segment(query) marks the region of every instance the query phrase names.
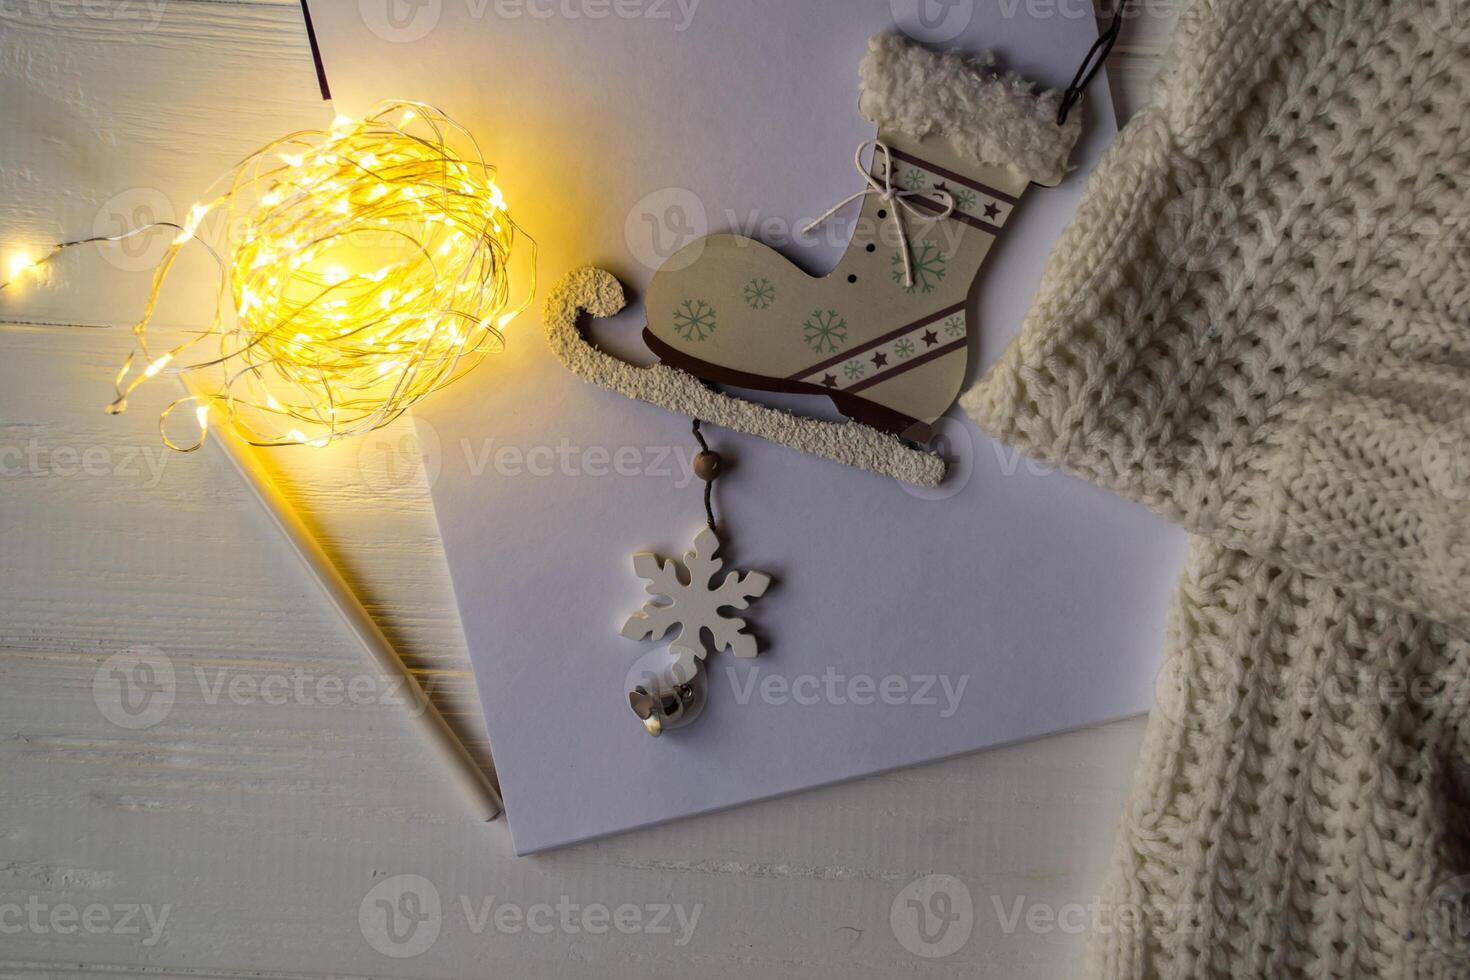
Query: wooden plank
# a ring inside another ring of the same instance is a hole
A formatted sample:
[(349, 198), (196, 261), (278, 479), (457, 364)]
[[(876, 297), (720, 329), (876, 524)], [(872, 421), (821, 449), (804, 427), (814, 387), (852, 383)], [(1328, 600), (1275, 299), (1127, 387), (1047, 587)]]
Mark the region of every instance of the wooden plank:
[[(332, 110), (320, 100), (298, 6), (286, 4), (101, 0), (13, 1), (0, 8), (0, 130), (10, 135), (0, 150), (0, 259), (22, 245), (37, 253), (52, 243), (95, 234), (112, 234), (156, 220), (181, 220), (221, 174), (257, 147), (286, 132), (329, 124)], [(50, 288), (0, 291), (0, 319), (42, 323), (128, 325), (142, 307), (155, 259), (170, 236), (162, 234), (121, 245), (69, 252), (53, 264)], [(205, 255), (194, 255), (171, 288), (159, 313), (162, 323), (198, 323), (211, 298), (215, 272)]]

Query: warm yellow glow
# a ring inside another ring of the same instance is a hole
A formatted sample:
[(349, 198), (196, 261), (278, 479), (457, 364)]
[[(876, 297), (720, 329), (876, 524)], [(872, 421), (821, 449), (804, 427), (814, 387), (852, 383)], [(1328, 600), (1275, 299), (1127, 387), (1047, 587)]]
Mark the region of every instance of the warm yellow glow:
[(36, 265), (35, 261), (27, 254), (21, 253), (12, 258), (9, 265), (9, 279), (13, 281)]
[[(195, 404), (200, 439), (181, 445), (165, 434), (168, 445), (188, 451), (202, 444), (212, 406), (248, 441), (257, 445), (321, 445), (378, 428), (503, 346), (503, 328), (531, 302), (534, 281), (516, 285), (523, 299), (513, 306), (507, 265), (519, 232), (507, 212), (504, 197), (482, 159), (450, 149), (451, 135), (473, 148), (473, 139), (444, 114), (421, 104), (388, 103), (358, 123), (340, 116), (327, 132), (295, 134), (258, 151), (225, 178), (226, 193), (193, 208), (155, 274), (151, 299), (135, 331), (138, 344), (117, 378), (118, 397), (108, 411), (122, 412), (133, 389), (164, 371), (191, 373), (212, 396), (179, 399), (164, 414), (185, 403)], [(159, 294), (179, 249), (196, 240), (208, 246), (223, 264), (218, 306), (210, 331), (165, 353), (149, 353), (147, 331)], [(218, 349), (176, 365), (177, 355), (206, 341)], [(528, 279), (534, 279), (534, 242), (529, 245)]]
[(169, 364), (172, 359), (172, 354), (165, 354), (147, 366), (143, 373), (146, 378), (152, 378), (156, 376)]

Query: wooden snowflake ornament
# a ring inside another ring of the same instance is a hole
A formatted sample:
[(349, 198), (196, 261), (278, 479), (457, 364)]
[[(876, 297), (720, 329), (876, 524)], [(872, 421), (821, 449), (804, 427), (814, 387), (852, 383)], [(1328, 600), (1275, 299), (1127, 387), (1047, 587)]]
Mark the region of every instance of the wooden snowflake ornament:
[(668, 602), (649, 601), (623, 625), (621, 635), (631, 640), (660, 639), (676, 626), (680, 629), (670, 647), (676, 659), (671, 671), (679, 684), (691, 683), (707, 653), (701, 634), (708, 631), (716, 651), (728, 649), (737, 657), (750, 658), (758, 654), (755, 638), (745, 632), (745, 620), (724, 614), (723, 609), (748, 609), (750, 602), (764, 594), (771, 582), (769, 574), (753, 571), (742, 575), (732, 570), (718, 587), (712, 583), (724, 564), (717, 556), (721, 547), (716, 533), (707, 527), (696, 536), (693, 550), (687, 553), (683, 563), (646, 552), (633, 556), (634, 571), (648, 582), (647, 591), (651, 596), (667, 598)]

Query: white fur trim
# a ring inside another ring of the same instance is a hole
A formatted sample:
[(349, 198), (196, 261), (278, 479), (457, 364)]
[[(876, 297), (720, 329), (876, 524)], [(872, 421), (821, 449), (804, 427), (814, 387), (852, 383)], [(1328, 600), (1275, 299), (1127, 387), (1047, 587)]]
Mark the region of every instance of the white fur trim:
[(871, 121), (917, 139), (939, 134), (949, 139), (958, 151), (980, 164), (1009, 167), (1026, 179), (1052, 187), (1061, 181), (1066, 174), (1068, 158), (1081, 130), (1081, 111), (1074, 112), (1061, 127), (1056, 122), (1061, 92), (1037, 92), (1031, 83), (1016, 75), (996, 71), (993, 54), (975, 58), (955, 52), (935, 53), (894, 32), (874, 36), (861, 67), (861, 110)]

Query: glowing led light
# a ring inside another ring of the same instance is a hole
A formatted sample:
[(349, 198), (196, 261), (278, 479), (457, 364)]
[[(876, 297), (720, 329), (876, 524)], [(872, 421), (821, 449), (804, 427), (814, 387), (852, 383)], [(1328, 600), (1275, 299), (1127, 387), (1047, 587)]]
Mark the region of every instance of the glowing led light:
[(9, 280), (16, 280), (26, 272), (38, 266), (38, 264), (29, 254), (21, 253), (13, 257), (9, 264)]
[[(322, 445), (380, 427), (435, 390), (458, 379), (487, 353), (503, 347), (502, 329), (530, 303), (535, 284), (528, 281), (518, 305), (512, 305), (508, 266), (520, 232), (507, 216), (504, 197), (481, 158), (460, 156), (447, 141), (456, 134), (470, 147), (474, 140), (443, 113), (420, 104), (387, 103), (359, 123), (340, 116), (326, 133), (299, 133), (259, 150), (225, 178), (226, 194), (192, 208), (178, 237), (162, 260), (145, 313), (135, 330), (139, 345), (117, 376), (118, 396), (108, 411), (122, 412), (131, 391), (169, 366), (179, 373), (201, 372), (199, 387), (217, 394), (182, 398), (164, 411), (164, 424), (177, 406), (192, 403), (200, 440), (181, 446), (164, 433), (167, 445), (187, 452), (202, 443), (213, 408), (253, 445)], [(222, 287), (212, 329), (162, 354), (149, 354), (147, 327), (177, 251), (190, 241), (203, 242), (222, 261)], [(209, 350), (189, 364), (177, 356), (208, 338)], [(203, 219), (217, 209), (221, 217), (206, 232)]]

